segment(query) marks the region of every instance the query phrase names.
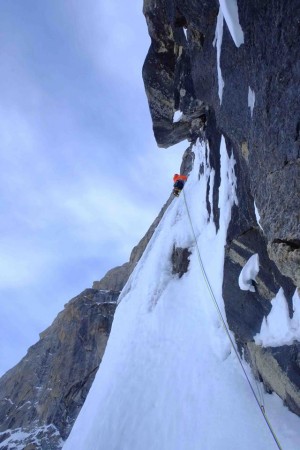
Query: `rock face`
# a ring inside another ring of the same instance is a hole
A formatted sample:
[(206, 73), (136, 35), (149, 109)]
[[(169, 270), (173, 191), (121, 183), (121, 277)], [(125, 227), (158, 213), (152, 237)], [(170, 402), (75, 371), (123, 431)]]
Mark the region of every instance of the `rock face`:
[(21, 360), (19, 364), (7, 372), (0, 380), (0, 449), (17, 448), (21, 431), (22, 435), (21, 441), (25, 449), (48, 449), (54, 450), (62, 447), (62, 441), (67, 437), (76, 418), (83, 404), (100, 363), (105, 349), (111, 326), (119, 292), (106, 291), (87, 289), (69, 302), (50, 327), (41, 333), (39, 341), (29, 349), (27, 355)]
[[(239, 159), (243, 158), (243, 172), (248, 178), (248, 194), (254, 199), (261, 217), (261, 224), (268, 243), (268, 252), (282, 273), (291, 278), (300, 287), (300, 252), (299, 229), (300, 191), (299, 130), (300, 90), (299, 86), (300, 66), (300, 48), (298, 44), (300, 3), (296, 0), (291, 0), (284, 8), (281, 1), (237, 0), (240, 25), (244, 33), (244, 45), (236, 46), (224, 20), (220, 64), (224, 86), (222, 100), (220, 104), (217, 68), (217, 51), (214, 43), (219, 5), (218, 1), (144, 0), (144, 10), (151, 39), (151, 44), (143, 69), (143, 76), (153, 122), (154, 133), (159, 146), (167, 147), (186, 138), (192, 140), (199, 136), (204, 114), (208, 123), (215, 122), (216, 131), (222, 132), (230, 143)], [(173, 123), (173, 115), (177, 109), (183, 112), (180, 122)], [(254, 102), (253, 110), (249, 107), (251, 95)], [(206, 138), (211, 139), (213, 134), (208, 133)]]
[[(221, 134), (225, 137), (228, 154), (234, 154), (238, 206), (233, 207), (231, 223), (228, 230), (224, 272), (223, 294), (228, 323), (234, 334), (239, 347), (251, 364), (257, 377), (263, 380), (267, 389), (276, 391), (295, 414), (300, 412), (299, 343), (284, 347), (263, 349), (254, 344), (253, 337), (259, 331), (263, 318), (271, 309), (270, 301), (282, 286), (288, 302), (291, 318), (293, 314), (291, 298), (296, 286), (300, 288), (300, 159), (299, 115), (300, 107), (300, 48), (298, 44), (300, 1), (292, 0), (283, 6), (282, 1), (237, 0), (239, 21), (243, 31), (244, 43), (236, 45), (225, 20), (220, 15), (218, 0), (144, 0), (144, 11), (151, 39), (151, 45), (143, 67), (143, 77), (153, 123), (154, 134), (159, 146), (167, 147), (184, 139), (194, 142), (198, 138), (207, 140), (210, 150), (207, 154), (207, 162), (215, 171), (212, 205), (209, 200), (209, 184), (207, 188), (207, 209), (214, 219), (217, 231), (219, 226), (218, 191), (220, 180), (220, 146)], [(259, 254), (260, 268), (256, 281), (255, 293), (239, 289), (238, 277), (247, 260), (255, 253)], [(216, 32), (218, 16), (224, 25), (218, 66)], [(173, 124), (174, 111), (182, 111), (181, 119)], [(224, 85), (221, 96), (221, 74)], [(259, 225), (255, 206), (260, 214)], [(200, 166), (199, 177), (204, 172)]]

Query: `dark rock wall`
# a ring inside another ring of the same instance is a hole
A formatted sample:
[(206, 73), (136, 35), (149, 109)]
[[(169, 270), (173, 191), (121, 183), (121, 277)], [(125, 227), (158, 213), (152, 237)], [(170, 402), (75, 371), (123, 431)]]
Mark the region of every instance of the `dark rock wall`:
[[(300, 5), (298, 0), (292, 0), (288, 2), (252, 0), (238, 0), (239, 18), (244, 34), (245, 43), (237, 49), (224, 21), (224, 28), (220, 62), (224, 84), (223, 96), (221, 106), (218, 94), (218, 87), (216, 47), (213, 45), (219, 6), (217, 1), (144, 0), (144, 10), (151, 38), (151, 44), (143, 69), (143, 75), (151, 113), (155, 137), (160, 146), (167, 147), (183, 139), (194, 140), (197, 135), (197, 122), (206, 114), (208, 122), (216, 120), (216, 132), (222, 132), (235, 149), (242, 167), (243, 176), (248, 177), (247, 190), (255, 201), (261, 216), (261, 224), (268, 242), (268, 252), (282, 273), (290, 277), (299, 288), (300, 285), (300, 268), (299, 214), (300, 206), (299, 170), (300, 90), (299, 82), (300, 70), (299, 21)], [(249, 86), (255, 93), (255, 104), (252, 117), (248, 102)], [(179, 122), (173, 123), (173, 114), (179, 108), (184, 114)], [(198, 122), (198, 137), (200, 127)]]
[[(257, 377), (263, 380), (267, 390), (276, 390), (293, 412), (300, 414), (300, 362), (299, 344), (264, 350), (253, 343), (253, 336), (259, 332), (263, 317), (271, 310), (270, 301), (282, 286), (288, 302), (291, 318), (293, 313), (291, 299), (296, 286), (300, 287), (300, 231), (299, 227), (300, 195), (299, 147), (300, 141), (300, 48), (299, 44), (300, 26), (300, 4), (298, 0), (283, 2), (279, 0), (237, 0), (240, 24), (244, 33), (244, 44), (237, 48), (224, 21), (220, 63), (224, 85), (221, 104), (218, 92), (217, 51), (214, 44), (219, 2), (214, 0), (144, 0), (144, 11), (151, 39), (151, 44), (143, 69), (143, 77), (153, 123), (154, 134), (159, 146), (167, 147), (184, 139), (194, 142), (198, 138), (209, 143), (210, 152), (207, 151), (207, 162), (216, 171), (212, 206), (209, 202), (209, 183), (207, 189), (207, 210), (213, 216), (217, 230), (219, 224), (218, 193), (220, 182), (220, 146), (221, 134), (225, 137), (228, 154), (234, 154), (238, 204), (233, 207), (227, 238), (225, 257), (223, 292), (228, 323), (235, 336), (239, 348), (250, 362)], [(247, 260), (255, 253), (259, 254), (260, 268), (254, 292), (239, 289), (238, 277)], [(256, 94), (253, 115), (248, 104), (249, 88)], [(172, 123), (175, 110), (181, 110), (183, 114), (179, 122)], [(261, 231), (256, 219), (254, 200), (260, 214)], [(200, 166), (199, 176), (204, 172)]]
[[(19, 429), (28, 434), (26, 445), (32, 444), (34, 448), (49, 449), (54, 450), (61, 447), (61, 440), (67, 437), (88, 393), (102, 358), (109, 334), (119, 292), (103, 291), (87, 289), (68, 303), (49, 328), (40, 334), (40, 340), (28, 350), (27, 355), (13, 368), (6, 373), (0, 380), (0, 433), (10, 429), (12, 443), (15, 439), (14, 434)], [(0, 434), (0, 442), (8, 438), (7, 433)], [(39, 444), (34, 444), (36, 439)]]

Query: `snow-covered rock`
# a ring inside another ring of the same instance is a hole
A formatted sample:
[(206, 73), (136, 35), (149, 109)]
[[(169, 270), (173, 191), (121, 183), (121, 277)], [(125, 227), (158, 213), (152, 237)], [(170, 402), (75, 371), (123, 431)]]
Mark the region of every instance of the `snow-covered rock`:
[(258, 254), (253, 254), (249, 259), (241, 271), (240, 275), (238, 280), (240, 289), (255, 292), (255, 287), (253, 283), (254, 282), (259, 271), (259, 258)]

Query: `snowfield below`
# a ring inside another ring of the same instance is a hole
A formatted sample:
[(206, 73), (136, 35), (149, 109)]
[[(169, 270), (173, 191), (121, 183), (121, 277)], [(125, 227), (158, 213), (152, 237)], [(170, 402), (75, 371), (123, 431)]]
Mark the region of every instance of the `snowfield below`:
[[(70, 435), (64, 446), (64, 450), (271, 450), (278, 448), (251, 391), (221, 323), (201, 272), (194, 238), (186, 209), (185, 198), (188, 206), (206, 273), (221, 310), (225, 317), (222, 295), (224, 249), (227, 227), (229, 223), (232, 204), (236, 201), (235, 190), (234, 159), (228, 157), (223, 138), (221, 148), (220, 228), (217, 234), (213, 221), (208, 216), (206, 205), (206, 188), (208, 179), (213, 184), (212, 170), (206, 163), (204, 145), (198, 144), (194, 147), (195, 157), (194, 169), (191, 173), (182, 194), (172, 202), (156, 230), (143, 256), (122, 292), (105, 354), (96, 378)], [(267, 415), (284, 450), (295, 450), (300, 448), (300, 419), (283, 406), (281, 399), (274, 395), (263, 394)], [(174, 247), (189, 248), (191, 253), (188, 272), (180, 278), (172, 273), (171, 257)], [(204, 163), (204, 174), (198, 177), (200, 163)], [(256, 386), (249, 369), (245, 366), (250, 378)]]

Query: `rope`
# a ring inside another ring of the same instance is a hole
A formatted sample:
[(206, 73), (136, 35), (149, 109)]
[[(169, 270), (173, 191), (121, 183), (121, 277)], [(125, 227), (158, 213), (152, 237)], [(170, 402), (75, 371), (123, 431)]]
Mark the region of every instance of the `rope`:
[(216, 299), (209, 281), (202, 261), (198, 244), (195, 232), (189, 210), (186, 199), (185, 193), (183, 188), (183, 193), (185, 205), (192, 231), (194, 240), (196, 245), (196, 249), (201, 270), (204, 279), (209, 293), (214, 304), (216, 308), (226, 333), (237, 358), (244, 374), (254, 397), (259, 408), (269, 429), (276, 444), (279, 450), (283, 450), (277, 437), (266, 414), (264, 406), (260, 403), (250, 380), (247, 374), (243, 364), (240, 356), (236, 348), (232, 337), (231, 336), (228, 328)]

